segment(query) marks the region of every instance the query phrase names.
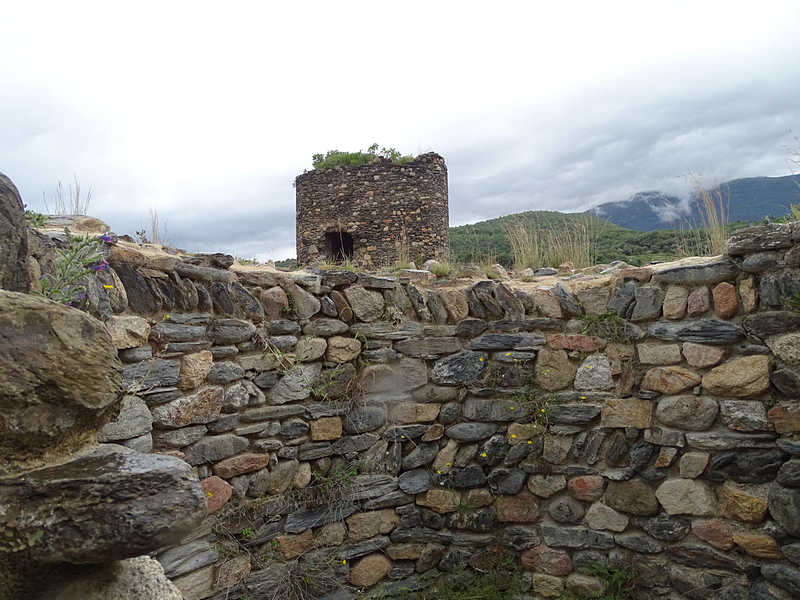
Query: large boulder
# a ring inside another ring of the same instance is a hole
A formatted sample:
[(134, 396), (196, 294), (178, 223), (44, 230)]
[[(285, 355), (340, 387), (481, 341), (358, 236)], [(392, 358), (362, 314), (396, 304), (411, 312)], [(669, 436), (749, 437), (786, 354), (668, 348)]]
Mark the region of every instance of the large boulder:
[(106, 562), (140, 555), (177, 542), (199, 524), (206, 514), (206, 500), (199, 483), (188, 464), (174, 457), (156, 454), (142, 454), (114, 444), (104, 444), (65, 463), (30, 472), (21, 478), (0, 480), (0, 534), (0, 552), (43, 563), (67, 562), (81, 564)]
[(28, 246), (24, 208), (17, 188), (8, 177), (0, 172), (0, 288), (13, 291), (28, 292), (30, 288), (27, 263), (28, 257)]
[(52, 459), (58, 459), (95, 441), (96, 431), (110, 419), (121, 396), (121, 381), (122, 367), (114, 349), (110, 335), (101, 322), (80, 311), (37, 296), (0, 290), (0, 373), (4, 374), (0, 391), (0, 476), (12, 475), (26, 469), (39, 467)]

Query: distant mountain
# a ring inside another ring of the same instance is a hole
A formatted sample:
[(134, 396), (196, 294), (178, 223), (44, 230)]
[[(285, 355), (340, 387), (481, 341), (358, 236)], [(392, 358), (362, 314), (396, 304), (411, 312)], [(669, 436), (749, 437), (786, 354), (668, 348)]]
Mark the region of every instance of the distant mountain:
[[(728, 213), (728, 221), (759, 221), (766, 217), (776, 218), (785, 216), (789, 211), (790, 205), (800, 203), (800, 178), (793, 176), (779, 177), (757, 177), (731, 180), (710, 190), (710, 194), (720, 197)], [(683, 199), (657, 191), (648, 191), (635, 194), (628, 200), (601, 204), (586, 212), (626, 228), (641, 231), (678, 228), (683, 224), (702, 224), (699, 197)]]

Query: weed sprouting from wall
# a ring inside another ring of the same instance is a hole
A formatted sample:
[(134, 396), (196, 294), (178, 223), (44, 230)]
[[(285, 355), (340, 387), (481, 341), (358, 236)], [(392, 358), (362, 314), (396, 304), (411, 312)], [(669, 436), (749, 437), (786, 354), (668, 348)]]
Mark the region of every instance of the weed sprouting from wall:
[(41, 282), (43, 296), (61, 303), (77, 307), (86, 306), (86, 285), (82, 280), (96, 272), (109, 269), (108, 264), (103, 257), (102, 250), (104, 244), (111, 241), (107, 236), (94, 237), (86, 236), (74, 236), (65, 228), (65, 233), (67, 240), (67, 247), (59, 250), (55, 263), (56, 268), (55, 272), (42, 275)]

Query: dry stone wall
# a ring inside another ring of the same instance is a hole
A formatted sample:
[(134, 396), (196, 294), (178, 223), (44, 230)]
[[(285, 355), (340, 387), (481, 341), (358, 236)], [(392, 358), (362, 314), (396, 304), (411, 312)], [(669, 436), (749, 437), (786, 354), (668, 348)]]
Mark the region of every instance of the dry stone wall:
[[(751, 227), (732, 236), (725, 256), (645, 268), (609, 267), (601, 278), (585, 274), (524, 284), (491, 281), (431, 282), (423, 271), (388, 277), (342, 271), (284, 274), (255, 269), (232, 271), (226, 256), (151, 257), (122, 244), (111, 248), (113, 290), (94, 304), (103, 315), (124, 367), (126, 396), (119, 419), (102, 430), (102, 440), (183, 458), (199, 475), (209, 505), (207, 523), (181, 544), (157, 555), (167, 574), (187, 598), (257, 598), (298, 570), (310, 574), (322, 555), (335, 558), (330, 571), (368, 597), (387, 597), (424, 588), (449, 574), (482, 571), (498, 556), (508, 557), (524, 572), (525, 598), (584, 597), (603, 589), (603, 579), (584, 573), (586, 567), (605, 565), (634, 568), (646, 598), (797, 598), (800, 592), (800, 314), (789, 305), (800, 291), (800, 224)], [(338, 590), (328, 598), (357, 598), (356, 591)]]
[(446, 259), (449, 254), (449, 228), (447, 171), (444, 159), (436, 153), (426, 153), (405, 164), (395, 164), (387, 159), (377, 158), (371, 163), (361, 166), (339, 167), (321, 171), (314, 170), (298, 176), (295, 181), (296, 195), (296, 234), (298, 263), (302, 265), (328, 260), (342, 261), (336, 246), (344, 241), (353, 260), (363, 267), (393, 265), (405, 252), (406, 260)]

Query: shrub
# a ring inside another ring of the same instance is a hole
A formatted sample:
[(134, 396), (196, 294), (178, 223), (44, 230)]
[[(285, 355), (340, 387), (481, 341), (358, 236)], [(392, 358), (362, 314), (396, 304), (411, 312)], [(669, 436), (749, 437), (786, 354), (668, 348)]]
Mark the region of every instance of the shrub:
[(364, 152), (360, 150), (356, 152), (347, 152), (336, 150), (331, 150), (323, 154), (319, 153), (312, 155), (312, 160), (313, 168), (317, 170), (324, 170), (342, 166), (359, 166), (367, 164), (379, 157), (391, 160), (395, 164), (404, 164), (413, 161), (414, 157), (410, 155), (403, 155), (394, 148), (379, 148), (378, 144), (373, 144)]
[(102, 252), (103, 244), (111, 241), (107, 236), (94, 237), (84, 236), (72, 236), (65, 227), (65, 232), (67, 239), (67, 247), (58, 251), (58, 255), (55, 262), (56, 268), (55, 273), (44, 274), (41, 279), (42, 295), (53, 300), (69, 305), (82, 305), (86, 299), (86, 288), (82, 280), (95, 272), (108, 269), (108, 264), (103, 257)]

